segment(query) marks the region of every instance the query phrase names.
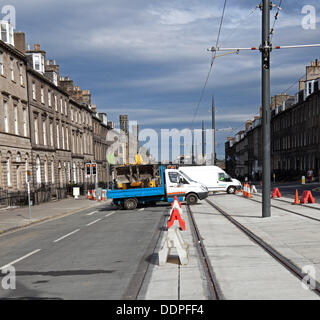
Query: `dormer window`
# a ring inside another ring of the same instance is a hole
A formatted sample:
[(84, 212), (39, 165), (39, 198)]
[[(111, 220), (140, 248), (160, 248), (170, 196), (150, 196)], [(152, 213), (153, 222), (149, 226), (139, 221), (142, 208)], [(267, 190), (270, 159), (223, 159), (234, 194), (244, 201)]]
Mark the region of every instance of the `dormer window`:
[(57, 87), (58, 83), (58, 78), (56, 73), (54, 71), (53, 74), (53, 82)]
[(38, 53), (34, 53), (33, 56), (33, 69), (41, 73), (43, 73), (45, 72), (44, 67), (44, 56), (42, 54)]
[(9, 21), (0, 21), (1, 35), (1, 40), (6, 43), (11, 45), (14, 46), (13, 30), (13, 26), (11, 25)]

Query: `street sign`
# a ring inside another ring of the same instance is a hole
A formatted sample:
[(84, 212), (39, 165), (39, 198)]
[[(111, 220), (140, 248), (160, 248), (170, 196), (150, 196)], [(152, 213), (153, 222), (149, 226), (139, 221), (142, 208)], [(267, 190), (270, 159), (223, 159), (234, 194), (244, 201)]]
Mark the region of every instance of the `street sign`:
[(30, 182), (31, 178), (31, 174), (30, 170), (27, 170), (27, 182)]

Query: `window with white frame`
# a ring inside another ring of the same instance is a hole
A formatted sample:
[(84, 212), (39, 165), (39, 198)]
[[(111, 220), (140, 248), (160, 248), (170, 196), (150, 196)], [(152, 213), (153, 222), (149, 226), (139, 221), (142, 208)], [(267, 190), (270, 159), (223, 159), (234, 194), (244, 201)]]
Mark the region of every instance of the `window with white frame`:
[(47, 158), (45, 158), (44, 163), (44, 181), (47, 185), (48, 181), (48, 163)]
[(33, 100), (36, 100), (36, 85), (34, 81), (32, 84), (32, 94)]
[(54, 139), (53, 128), (53, 124), (54, 123), (50, 122), (50, 144), (53, 148), (54, 144), (54, 140), (53, 137)]
[(52, 106), (51, 103), (52, 103), (51, 100), (51, 92), (52, 91), (48, 90), (48, 106), (51, 107)]
[(39, 138), (38, 123), (38, 118), (36, 118), (38, 117), (34, 118), (34, 128), (35, 140), (35, 144), (39, 144)]
[(7, 183), (8, 187), (11, 187), (11, 161), (10, 156), (7, 160)]
[(8, 25), (4, 23), (1, 23), (1, 40), (5, 42), (8, 42), (8, 40), (9, 36), (8, 38), (7, 27)]
[(11, 22), (9, 21), (1, 20), (0, 25), (1, 23), (1, 34), (0, 32), (1, 40), (4, 42), (13, 46), (14, 46), (13, 28), (13, 25), (9, 23)]
[(40, 158), (41, 157), (37, 156), (36, 161), (36, 178), (37, 184), (41, 184), (41, 167)]
[(63, 114), (63, 100), (61, 96), (60, 98), (60, 104), (61, 114)]
[(19, 134), (18, 129), (18, 106), (16, 105), (14, 105), (14, 131), (17, 136)]
[(23, 67), (22, 63), (18, 63), (19, 73), (20, 81), (20, 85), (23, 86), (24, 84), (23, 71)]
[(64, 103), (65, 113), (66, 117), (68, 115), (67, 106), (67, 101), (65, 99)]
[(54, 164), (54, 160), (52, 160), (51, 163), (51, 180), (53, 184), (55, 181), (55, 171)]
[(44, 65), (44, 56), (40, 53), (34, 53), (32, 54), (33, 62), (33, 69), (41, 73), (43, 73), (45, 72)]
[(69, 150), (69, 129), (70, 128), (66, 127), (66, 149)]
[(47, 138), (46, 123), (46, 119), (43, 119), (43, 145), (45, 145), (46, 147), (47, 143)]
[(53, 74), (53, 82), (57, 87), (58, 83), (58, 78), (56, 73), (54, 71)]
[(44, 89), (41, 85), (41, 103), (44, 104), (45, 102), (44, 93)]
[(65, 135), (64, 126), (62, 126), (62, 132), (61, 130), (62, 134), (62, 149), (65, 149), (65, 144), (64, 137)]
[(0, 74), (3, 75), (4, 75), (4, 70), (3, 55), (4, 55), (2, 51), (0, 51)]
[(73, 121), (73, 109), (72, 106), (70, 110), (71, 114), (70, 117), (71, 115), (71, 121)]
[(55, 111), (58, 111), (57, 98), (57, 97), (54, 93), (54, 101), (55, 107)]
[(56, 129), (57, 143), (57, 149), (61, 148), (60, 147), (60, 141), (59, 128), (59, 124), (56, 125)]
[(27, 137), (27, 112), (26, 108), (23, 108), (23, 127), (24, 137)]
[(14, 59), (12, 58), (10, 58), (10, 65), (11, 79), (13, 81), (15, 80), (14, 73)]
[(9, 131), (9, 127), (8, 112), (8, 105), (7, 101), (4, 101), (4, 122), (5, 132), (8, 133)]

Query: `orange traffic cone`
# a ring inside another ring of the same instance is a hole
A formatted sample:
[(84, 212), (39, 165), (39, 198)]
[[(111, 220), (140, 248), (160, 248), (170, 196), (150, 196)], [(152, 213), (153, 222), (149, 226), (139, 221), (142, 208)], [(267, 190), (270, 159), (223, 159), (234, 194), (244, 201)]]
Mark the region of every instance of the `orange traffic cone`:
[(247, 189), (248, 191), (247, 186), (247, 185), (246, 182), (243, 186), (243, 196), (246, 197), (247, 195)]
[(247, 190), (247, 197), (249, 198), (253, 197), (251, 195), (251, 187), (248, 183), (247, 187), (248, 185)]
[(299, 195), (298, 196), (298, 191), (296, 188), (296, 193), (294, 203), (293, 202), (294, 205), (299, 204), (300, 204)]
[(90, 190), (88, 190), (87, 198), (90, 199), (91, 199), (91, 197)]

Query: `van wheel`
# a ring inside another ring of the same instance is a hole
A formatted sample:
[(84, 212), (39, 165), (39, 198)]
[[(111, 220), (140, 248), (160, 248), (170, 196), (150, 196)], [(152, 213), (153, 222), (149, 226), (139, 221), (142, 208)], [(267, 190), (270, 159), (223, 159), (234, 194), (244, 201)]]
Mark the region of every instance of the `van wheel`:
[(229, 194), (234, 194), (236, 190), (237, 189), (233, 186), (229, 186), (231, 187), (228, 187), (227, 192)]
[(186, 200), (188, 205), (193, 205), (197, 203), (198, 202), (198, 198), (196, 194), (189, 194), (188, 196), (187, 194)]
[(130, 199), (126, 199), (123, 204), (124, 208), (124, 209), (129, 210), (133, 210), (137, 208), (138, 202), (137, 200), (133, 198), (128, 198)]

